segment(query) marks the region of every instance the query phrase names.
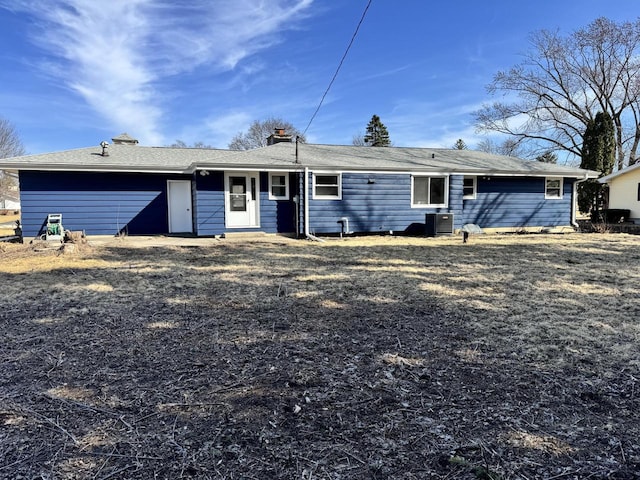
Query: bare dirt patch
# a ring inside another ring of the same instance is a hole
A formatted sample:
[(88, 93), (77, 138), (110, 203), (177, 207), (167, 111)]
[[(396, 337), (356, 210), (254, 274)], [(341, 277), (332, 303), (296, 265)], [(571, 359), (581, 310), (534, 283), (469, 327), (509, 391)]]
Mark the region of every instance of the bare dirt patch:
[(200, 247), (175, 245), (135, 248), (123, 242), (65, 255), (15, 245), (0, 251), (1, 304), (0, 311), (0, 478), (107, 478), (454, 479), (635, 479), (640, 471), (640, 302), (636, 287), (640, 281), (640, 238), (626, 235), (576, 235), (473, 236), (469, 245), (455, 239), (372, 238), (312, 243), (301, 241), (223, 242)]

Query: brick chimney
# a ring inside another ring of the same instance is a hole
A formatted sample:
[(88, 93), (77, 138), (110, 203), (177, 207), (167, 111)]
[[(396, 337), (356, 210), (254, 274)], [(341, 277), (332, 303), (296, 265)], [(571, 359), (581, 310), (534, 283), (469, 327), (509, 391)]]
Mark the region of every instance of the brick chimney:
[(292, 143), (292, 135), (285, 133), (285, 129), (281, 127), (276, 127), (273, 134), (270, 135), (267, 139), (267, 144), (268, 146), (284, 142)]

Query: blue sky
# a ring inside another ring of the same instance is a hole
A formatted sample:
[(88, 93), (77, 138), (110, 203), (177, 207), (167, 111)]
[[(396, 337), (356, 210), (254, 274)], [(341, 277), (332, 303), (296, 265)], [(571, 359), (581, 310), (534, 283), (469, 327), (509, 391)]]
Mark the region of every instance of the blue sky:
[[(234, 135), (248, 127), (253, 120), (281, 117), (304, 130), (330, 81), (367, 4), (367, 0), (198, 0), (179, 2), (171, 0), (0, 0), (0, 115), (13, 123), (29, 154), (92, 146), (126, 131), (145, 145), (167, 146), (179, 138), (189, 144), (200, 141), (224, 149)], [(533, 3), (501, 0), (434, 2), (423, 0), (373, 0), (354, 44), (325, 102), (307, 133), (309, 143), (350, 144), (355, 134), (363, 133), (373, 113), (380, 116), (396, 146), (449, 147), (460, 137), (472, 148), (483, 138), (475, 132), (472, 112), (492, 99), (485, 91), (495, 72), (516, 65), (528, 49), (529, 33), (541, 29), (559, 30), (567, 34), (603, 15), (616, 21), (633, 20), (640, 15), (638, 0), (539, 0)]]

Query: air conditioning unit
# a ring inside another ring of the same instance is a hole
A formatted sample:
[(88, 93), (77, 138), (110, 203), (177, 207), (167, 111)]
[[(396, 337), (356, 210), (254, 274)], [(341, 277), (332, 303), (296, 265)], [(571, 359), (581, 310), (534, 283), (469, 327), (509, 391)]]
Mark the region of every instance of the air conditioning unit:
[(454, 228), (454, 215), (451, 213), (432, 213), (426, 214), (425, 223), (425, 232), (426, 236), (452, 235)]

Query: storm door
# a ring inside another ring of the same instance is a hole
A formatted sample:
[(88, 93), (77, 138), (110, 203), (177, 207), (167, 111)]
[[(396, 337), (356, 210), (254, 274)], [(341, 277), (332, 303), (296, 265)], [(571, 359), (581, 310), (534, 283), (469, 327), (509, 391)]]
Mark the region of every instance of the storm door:
[(259, 178), (257, 172), (232, 172), (225, 175), (225, 197), (226, 225), (228, 228), (259, 227), (259, 203), (258, 199), (259, 191)]

